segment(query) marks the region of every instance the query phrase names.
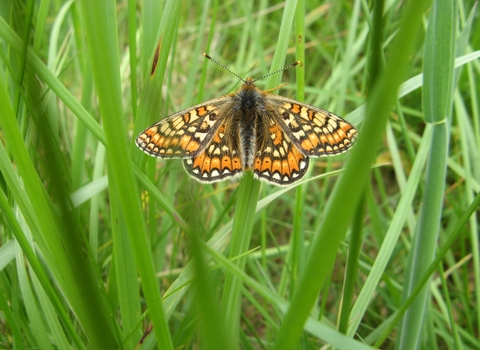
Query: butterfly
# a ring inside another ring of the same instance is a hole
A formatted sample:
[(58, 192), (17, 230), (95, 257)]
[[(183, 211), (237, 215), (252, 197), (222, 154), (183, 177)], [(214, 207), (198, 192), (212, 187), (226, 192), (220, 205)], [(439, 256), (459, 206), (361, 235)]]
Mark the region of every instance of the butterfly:
[[(157, 122), (146, 129), (136, 138), (136, 145), (144, 152), (154, 157), (170, 159), (181, 158), (186, 172), (192, 177), (202, 183), (213, 183), (240, 176), (246, 171), (252, 171), (255, 178), (277, 186), (288, 186), (300, 180), (307, 172), (310, 157), (332, 156), (346, 152), (351, 148), (358, 134), (357, 129), (344, 119), (326, 110), (281, 96), (270, 94), (272, 90), (262, 91), (255, 86), (256, 80), (249, 78), (245, 80), (227, 69), (230, 72), (242, 80), (243, 84), (237, 92), (207, 101), (175, 113)], [(207, 58), (226, 68), (206, 54)], [(297, 62), (283, 69), (299, 64)]]

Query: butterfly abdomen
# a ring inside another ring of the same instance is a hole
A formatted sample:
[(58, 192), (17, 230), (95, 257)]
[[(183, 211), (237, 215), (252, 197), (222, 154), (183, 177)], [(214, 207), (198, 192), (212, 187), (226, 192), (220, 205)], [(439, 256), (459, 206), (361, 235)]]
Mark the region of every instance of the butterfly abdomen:
[(238, 124), (243, 168), (250, 170), (253, 168), (255, 155), (257, 147), (257, 143), (260, 141), (257, 136), (259, 128), (262, 129), (262, 116), (265, 109), (265, 99), (262, 94), (249, 79), (246, 82), (236, 96), (238, 99), (238, 108), (236, 110), (236, 117)]

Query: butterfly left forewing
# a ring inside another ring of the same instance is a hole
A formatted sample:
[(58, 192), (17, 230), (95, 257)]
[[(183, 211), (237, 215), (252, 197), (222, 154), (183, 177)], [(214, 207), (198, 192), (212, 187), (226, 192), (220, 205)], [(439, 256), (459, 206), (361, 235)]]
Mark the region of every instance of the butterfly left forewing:
[(268, 103), (271, 109), (275, 111), (274, 115), (279, 123), (294, 143), (305, 155), (313, 157), (330, 156), (346, 152), (351, 148), (356, 139), (358, 132), (354, 126), (342, 118), (328, 111), (284, 97), (275, 95), (268, 95)]
[(210, 141), (218, 128), (222, 122), (221, 119), (225, 114), (223, 111), (228, 103), (229, 96), (224, 96), (186, 109), (176, 113), (152, 125), (141, 133), (136, 139), (136, 145), (147, 154), (160, 158), (182, 158), (191, 157), (201, 152)]

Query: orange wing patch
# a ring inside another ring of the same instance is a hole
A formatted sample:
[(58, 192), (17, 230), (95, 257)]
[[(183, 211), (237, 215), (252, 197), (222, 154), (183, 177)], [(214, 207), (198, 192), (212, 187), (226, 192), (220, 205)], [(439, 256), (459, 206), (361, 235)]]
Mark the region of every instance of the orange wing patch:
[(269, 133), (274, 145), (279, 145), (283, 140), (283, 133), (280, 127), (277, 123), (276, 123), (269, 127)]

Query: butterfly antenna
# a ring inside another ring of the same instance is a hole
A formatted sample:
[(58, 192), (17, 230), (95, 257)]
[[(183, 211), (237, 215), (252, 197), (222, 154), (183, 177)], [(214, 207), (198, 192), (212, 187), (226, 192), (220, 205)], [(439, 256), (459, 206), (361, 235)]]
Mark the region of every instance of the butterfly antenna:
[(283, 68), (273, 72), (267, 74), (261, 77), (254, 80), (252, 81), (255, 82), (259, 80), (263, 79), (270, 76), (284, 71), (285, 70), (290, 68), (296, 66), (302, 62), (299, 61), (297, 61)]
[(229, 72), (233, 75), (237, 77), (243, 82), (245, 83), (245, 80), (242, 78), (237, 74), (232, 71), (224, 65), (219, 62), (210, 56), (206, 53), (204, 53), (204, 55), (205, 57), (213, 62), (224, 69)]

